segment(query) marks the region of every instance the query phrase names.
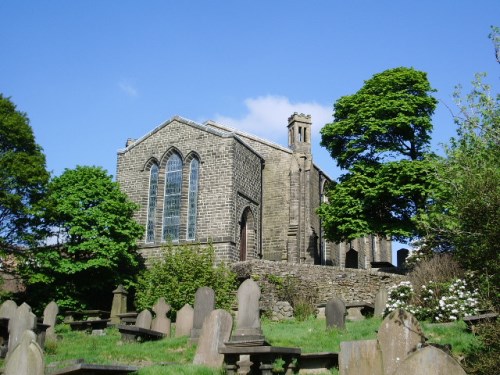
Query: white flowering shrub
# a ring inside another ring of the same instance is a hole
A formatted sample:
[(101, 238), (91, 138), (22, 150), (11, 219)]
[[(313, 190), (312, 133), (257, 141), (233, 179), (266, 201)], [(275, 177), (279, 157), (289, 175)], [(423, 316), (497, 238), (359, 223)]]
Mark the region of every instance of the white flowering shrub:
[(439, 283), (431, 281), (426, 285), (423, 284), (417, 296), (410, 282), (402, 282), (394, 286), (389, 289), (389, 296), (385, 312), (387, 314), (397, 308), (401, 308), (413, 314), (418, 320), (428, 320), (436, 322), (448, 322), (463, 318), (463, 317), (478, 314), (479, 299), (477, 290), (469, 290), (467, 283), (464, 279), (455, 279), (450, 282), (444, 283)]

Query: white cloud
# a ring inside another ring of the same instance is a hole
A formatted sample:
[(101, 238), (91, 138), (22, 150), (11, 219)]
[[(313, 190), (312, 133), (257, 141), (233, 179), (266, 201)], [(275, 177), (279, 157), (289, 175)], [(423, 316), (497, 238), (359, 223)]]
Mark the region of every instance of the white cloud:
[(319, 130), (327, 123), (332, 122), (332, 107), (319, 104), (313, 102), (291, 103), (288, 97), (268, 95), (255, 98), (248, 98), (244, 102), (248, 112), (240, 118), (234, 118), (221, 115), (217, 115), (214, 120), (219, 123), (274, 141), (286, 146), (287, 134), (286, 129), (288, 117), (295, 112), (307, 114), (311, 115), (313, 126), (313, 142), (318, 144), (320, 139)]
[(127, 95), (131, 97), (136, 97), (138, 96), (138, 92), (136, 88), (131, 85), (130, 83), (123, 81), (118, 83), (118, 85), (121, 90), (122, 91)]

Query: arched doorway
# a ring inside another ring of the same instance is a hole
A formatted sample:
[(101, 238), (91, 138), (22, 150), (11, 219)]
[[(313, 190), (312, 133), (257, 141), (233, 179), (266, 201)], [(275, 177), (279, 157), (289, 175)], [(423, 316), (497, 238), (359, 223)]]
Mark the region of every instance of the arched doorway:
[(239, 260), (244, 261), (255, 257), (256, 243), (255, 223), (253, 214), (250, 208), (248, 206), (243, 212), (240, 222), (240, 242), (239, 251), (240, 249)]

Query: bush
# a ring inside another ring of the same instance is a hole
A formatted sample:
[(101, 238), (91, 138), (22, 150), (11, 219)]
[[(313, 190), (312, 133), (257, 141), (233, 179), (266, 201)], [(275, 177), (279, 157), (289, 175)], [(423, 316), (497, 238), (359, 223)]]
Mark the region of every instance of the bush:
[(471, 348), (470, 354), (466, 356), (465, 362), (466, 364), (465, 368), (468, 374), (481, 375), (494, 375), (498, 374), (500, 347), (500, 322), (497, 320), (492, 322), (482, 323), (475, 328), (475, 332), (479, 337), (481, 342), (481, 346), (479, 349), (475, 347)]
[(230, 309), (234, 301), (234, 292), (237, 286), (236, 275), (230, 271), (223, 262), (215, 266), (215, 253), (212, 245), (205, 246), (197, 245), (187, 245), (175, 246), (170, 244), (163, 248), (162, 258), (156, 262), (139, 277), (136, 293), (136, 305), (138, 309), (151, 308), (159, 297), (164, 297), (171, 307), (170, 316), (175, 318), (175, 313), (187, 303), (193, 306), (195, 294), (197, 289), (204, 286), (210, 287), (215, 291), (217, 308)]

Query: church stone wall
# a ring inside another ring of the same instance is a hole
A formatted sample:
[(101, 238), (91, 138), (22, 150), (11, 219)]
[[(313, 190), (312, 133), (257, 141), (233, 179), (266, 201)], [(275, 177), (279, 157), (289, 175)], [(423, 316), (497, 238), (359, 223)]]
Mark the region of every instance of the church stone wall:
[(373, 303), (377, 292), (382, 287), (386, 288), (408, 279), (404, 276), (385, 272), (378, 272), (371, 270), (342, 268), (338, 267), (328, 267), (306, 264), (295, 264), (265, 261), (250, 261), (234, 263), (231, 267), (237, 274), (240, 281), (252, 277), (259, 285), (262, 293), (260, 302), (263, 309), (268, 311), (278, 300), (275, 284), (269, 281), (269, 274), (281, 278), (292, 277), (297, 280), (297, 291), (299, 295), (311, 295), (311, 290), (317, 295), (316, 304), (325, 303), (335, 297), (339, 297), (347, 302), (363, 301)]

